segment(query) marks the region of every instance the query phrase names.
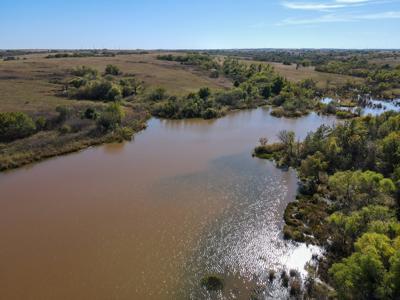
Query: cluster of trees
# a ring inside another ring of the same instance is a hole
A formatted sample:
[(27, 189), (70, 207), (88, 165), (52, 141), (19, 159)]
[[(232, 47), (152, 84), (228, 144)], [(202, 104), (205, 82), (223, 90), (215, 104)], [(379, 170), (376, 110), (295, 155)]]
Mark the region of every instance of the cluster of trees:
[(67, 52), (63, 52), (54, 54), (50, 54), (46, 56), (47, 59), (68, 58), (73, 58), (92, 57), (114, 57), (116, 54), (114, 52), (106, 51), (80, 51), (76, 52), (72, 52), (72, 53)]
[(398, 88), (400, 87), (400, 65), (395, 67), (388, 64), (380, 65), (368, 62), (366, 58), (354, 56), (350, 58), (340, 60), (330, 61), (325, 64), (316, 67), (316, 71), (348, 75), (365, 78), (366, 80), (365, 84), (360, 83), (358, 84), (353, 84), (352, 90), (354, 91), (356, 95), (369, 93), (378, 96), (385, 96), (388, 90)]
[(273, 49), (239, 49), (237, 50), (209, 50), (208, 53), (216, 55), (232, 56), (259, 61), (275, 62), (282, 63), (287, 65), (294, 64), (298, 66), (310, 66), (308, 65), (317, 66), (325, 64), (331, 61), (340, 60), (346, 60), (352, 57), (357, 57), (368, 60), (373, 59), (397, 58), (400, 57), (400, 52), (397, 50), (361, 50), (317, 49), (281, 49), (277, 50)]
[(34, 121), (27, 114), (20, 112), (0, 112), (0, 142), (8, 142), (29, 136), (36, 131), (36, 126)]
[(103, 75), (99, 75), (98, 71), (89, 67), (84, 66), (75, 68), (70, 73), (75, 76), (65, 85), (65, 92), (68, 97), (78, 99), (92, 100), (109, 101), (116, 101), (131, 96), (136, 95), (141, 88), (141, 85), (133, 78), (126, 77), (124, 78), (119, 78), (122, 73), (118, 67), (113, 65), (108, 65)]
[(212, 94), (209, 88), (202, 88), (196, 93), (191, 93), (184, 97), (179, 98), (174, 96), (169, 97), (161, 88), (153, 92), (149, 96), (150, 101), (156, 101), (152, 107), (152, 114), (158, 117), (174, 119), (191, 118), (200, 118), (209, 119), (221, 116), (224, 112), (225, 107), (233, 108), (233, 105), (238, 105), (242, 95), (236, 96), (231, 92)]
[(114, 102), (101, 109), (92, 107), (89, 107), (82, 111), (77, 111), (73, 109), (62, 106), (56, 108), (57, 115), (54, 117), (46, 118), (41, 116), (34, 119), (25, 113), (21, 112), (0, 112), (0, 143), (7, 143), (28, 137), (40, 131), (45, 131), (58, 130), (60, 134), (75, 133), (83, 130), (95, 124), (95, 129), (103, 133), (119, 129), (121, 125), (125, 115), (123, 108), (118, 102)]
[(279, 165), (297, 167), (302, 183), (298, 200), (289, 205), (285, 213), (285, 237), (323, 245), (327, 250), (326, 260), (320, 264), (321, 277), (335, 286), (339, 299), (398, 299), (400, 295), (400, 224), (398, 218), (400, 214), (400, 113), (387, 112), (377, 117), (368, 116), (350, 120), (333, 127), (322, 126), (317, 130), (309, 134), (303, 142), (297, 141), (293, 132), (282, 131), (279, 135), (280, 143), (268, 144), (265, 139), (261, 140), (261, 145), (255, 149), (255, 154), (261, 157), (274, 158)]
[(166, 118), (193, 118), (197, 117), (208, 118), (214, 118), (224, 114), (224, 112), (234, 109), (253, 108), (260, 105), (271, 104), (278, 108), (274, 109), (273, 115), (278, 116), (300, 116), (309, 112), (309, 110), (314, 108), (318, 102), (316, 99), (318, 92), (315, 82), (311, 80), (307, 80), (297, 83), (292, 83), (286, 80), (276, 72), (272, 66), (265, 64), (245, 64), (234, 58), (226, 58), (219, 70), (223, 74), (234, 82), (234, 88), (229, 90), (212, 93), (208, 88), (203, 88), (197, 93), (191, 93), (185, 97), (169, 97), (163, 89), (157, 89), (153, 91), (148, 95), (148, 100), (152, 101), (153, 115)]
[[(187, 53), (189, 54), (181, 55), (174, 55), (170, 54), (160, 55), (157, 56), (157, 59), (162, 60), (173, 61), (180, 62), (181, 64), (197, 66), (205, 70), (218, 70), (219, 66), (217, 62), (215, 61), (213, 57), (207, 54), (199, 53)], [(219, 76), (214, 76), (217, 77)]]
[(369, 64), (367, 58), (354, 56), (345, 60), (338, 60), (330, 61), (316, 67), (315, 70), (321, 72), (341, 74), (354, 76), (359, 77), (367, 77), (370, 70), (376, 68), (376, 65)]
[(267, 100), (271, 104), (280, 108), (274, 110), (272, 114), (276, 116), (299, 116), (307, 113), (310, 109), (314, 108), (317, 102), (314, 98), (318, 95), (318, 90), (316, 84), (313, 80), (304, 80), (298, 83), (293, 83), (288, 81), (278, 74), (271, 65), (258, 64), (260, 65), (252, 64), (248, 65), (240, 62), (234, 58), (229, 58), (224, 61), (222, 68), (225, 75), (234, 81), (234, 85), (241, 89), (249, 97)]

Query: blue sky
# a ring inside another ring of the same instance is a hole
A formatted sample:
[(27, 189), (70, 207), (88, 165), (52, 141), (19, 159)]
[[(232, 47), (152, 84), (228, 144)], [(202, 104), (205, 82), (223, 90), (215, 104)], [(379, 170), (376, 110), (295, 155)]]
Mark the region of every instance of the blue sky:
[(197, 1), (169, 0), (43, 0), (2, 0), (0, 4), (0, 49), (19, 48), (100, 48), (127, 49), (183, 49), (230, 48), (400, 48), (400, 0), (224, 0), (201, 0)]

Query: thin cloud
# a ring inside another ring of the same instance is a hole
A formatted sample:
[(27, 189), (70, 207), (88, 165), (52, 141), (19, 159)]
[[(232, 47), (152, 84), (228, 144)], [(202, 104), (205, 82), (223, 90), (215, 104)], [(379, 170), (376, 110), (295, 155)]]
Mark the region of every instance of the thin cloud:
[(295, 10), (305, 10), (322, 11), (326, 11), (340, 9), (365, 5), (371, 3), (378, 2), (375, 0), (333, 0), (335, 1), (321, 2), (300, 2), (286, 1), (280, 2), (284, 7)]
[(336, 0), (337, 3), (354, 4), (361, 3), (371, 2), (371, 0)]
[(287, 8), (291, 9), (300, 10), (327, 10), (341, 8), (348, 6), (345, 4), (338, 4), (332, 3), (334, 4), (316, 3), (301, 3), (287, 2), (283, 2), (282, 5)]
[(345, 15), (329, 14), (314, 18), (305, 19), (293, 18), (286, 19), (276, 25), (284, 26), (287, 25), (303, 25), (325, 23), (353, 22), (365, 20), (381, 20), (396, 19), (400, 19), (400, 11), (389, 11), (385, 12), (377, 13), (373, 14), (353, 15)]

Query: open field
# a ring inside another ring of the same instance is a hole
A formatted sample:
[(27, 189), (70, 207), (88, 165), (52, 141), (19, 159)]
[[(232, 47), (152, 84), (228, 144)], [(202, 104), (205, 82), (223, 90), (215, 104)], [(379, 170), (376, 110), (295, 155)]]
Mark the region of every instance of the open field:
[(205, 73), (177, 63), (157, 60), (156, 56), (161, 53), (157, 53), (143, 54), (120, 55), (113, 57), (92, 57), (45, 59), (46, 54), (35, 54), (23, 56), (20, 60), (10, 61), (0, 61), (0, 111), (22, 111), (30, 113), (41, 111), (51, 110), (60, 105), (79, 105), (84, 102), (57, 97), (56, 93), (63, 87), (59, 84), (49, 83), (52, 81), (65, 79), (69, 69), (83, 65), (91, 67), (103, 72), (107, 64), (117, 65), (125, 73), (134, 74), (136, 78), (144, 82), (145, 87), (164, 87), (169, 94), (180, 95), (195, 91), (204, 86), (208, 86), (212, 89), (223, 89), (231, 87), (231, 82), (225, 78), (212, 79)]

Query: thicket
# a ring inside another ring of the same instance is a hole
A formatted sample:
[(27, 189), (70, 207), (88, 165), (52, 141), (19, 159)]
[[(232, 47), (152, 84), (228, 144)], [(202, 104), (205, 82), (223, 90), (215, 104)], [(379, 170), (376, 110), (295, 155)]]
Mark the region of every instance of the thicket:
[(289, 204), (285, 212), (286, 224), (284, 230), (285, 237), (300, 241), (322, 245), (327, 251), (325, 260), (320, 263), (320, 276), (334, 286), (340, 299), (398, 299), (400, 295), (400, 225), (399, 221), (400, 197), (400, 113), (388, 112), (376, 117), (368, 116), (351, 120), (332, 127), (322, 126), (316, 131), (309, 134), (303, 142), (298, 142), (293, 132), (282, 131), (279, 135), (280, 143), (270, 144), (264, 138), (255, 150), (257, 156), (276, 159), (278, 165), (297, 167), (302, 182), (297, 201)]
[(65, 94), (70, 98), (90, 100), (109, 101), (116, 101), (131, 96), (136, 95), (141, 86), (141, 84), (137, 82), (135, 78), (126, 77), (122, 78), (122, 73), (118, 67), (113, 65), (108, 65), (105, 70), (104, 75), (101, 76), (97, 70), (86, 66), (78, 67), (72, 70), (70, 73), (76, 77), (71, 78), (65, 86)]

